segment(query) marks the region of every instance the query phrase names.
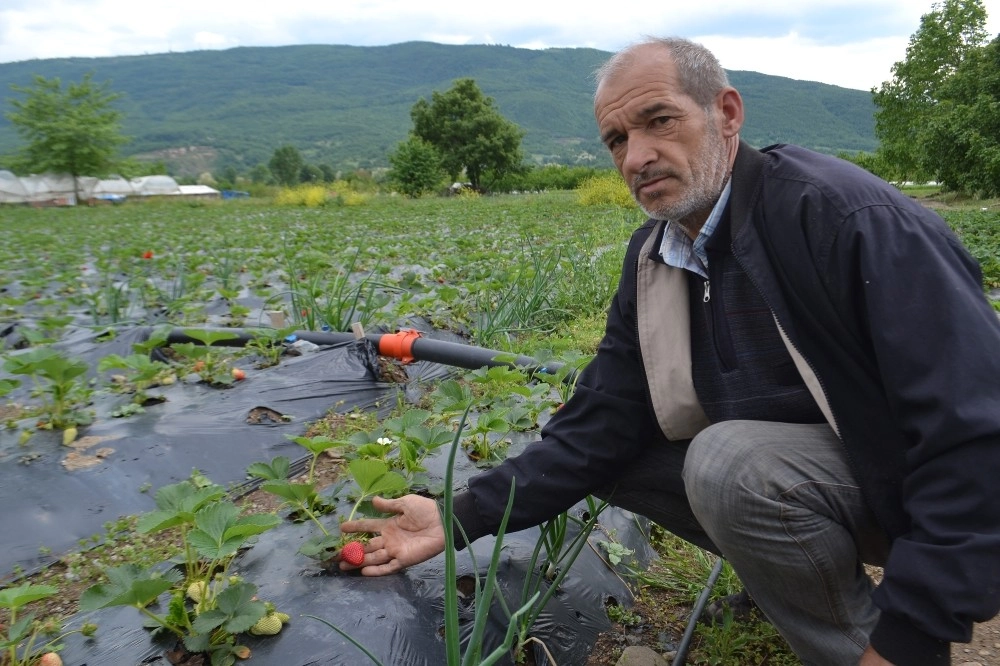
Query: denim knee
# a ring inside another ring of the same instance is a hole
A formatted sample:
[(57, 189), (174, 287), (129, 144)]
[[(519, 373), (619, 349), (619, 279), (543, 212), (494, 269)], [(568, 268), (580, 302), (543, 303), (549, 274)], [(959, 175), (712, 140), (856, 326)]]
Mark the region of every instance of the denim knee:
[(755, 448), (741, 421), (728, 421), (709, 426), (693, 439), (687, 453), (682, 474), (686, 493), (694, 513), (702, 522), (710, 516), (715, 516), (726, 508), (740, 502), (738, 495), (761, 490), (752, 488), (762, 476), (755, 469), (760, 461), (759, 456), (749, 454)]

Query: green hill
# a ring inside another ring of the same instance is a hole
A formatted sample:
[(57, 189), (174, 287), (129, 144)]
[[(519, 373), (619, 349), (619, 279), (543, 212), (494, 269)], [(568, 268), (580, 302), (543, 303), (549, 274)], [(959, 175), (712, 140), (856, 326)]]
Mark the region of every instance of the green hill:
[[(0, 64), (0, 82), (29, 86), (33, 74), (75, 82), (91, 71), (96, 82), (111, 81), (111, 89), (124, 95), (118, 104), (125, 115), (124, 130), (133, 140), (124, 149), (128, 155), (170, 150), (207, 159), (214, 169), (229, 164), (241, 169), (267, 161), (275, 148), (287, 142), (298, 147), (308, 161), (343, 168), (385, 166), (388, 154), (410, 129), (409, 109), (417, 99), (448, 88), (457, 77), (473, 77), (485, 94), (494, 97), (501, 112), (526, 130), (524, 149), (535, 161), (610, 163), (601, 145), (592, 119), (592, 72), (610, 54), (586, 48), (535, 50), (483, 45), (456, 46), (415, 42), (376, 47), (331, 45), (263, 47), (119, 57), (47, 59)], [(756, 146), (787, 140), (827, 152), (874, 149), (873, 108), (869, 92), (736, 70), (730, 76), (747, 101), (748, 112), (743, 137)], [(19, 138), (5, 118), (0, 118), (0, 154), (9, 154), (19, 145)], [(10, 86), (0, 88), (0, 106), (9, 111)]]

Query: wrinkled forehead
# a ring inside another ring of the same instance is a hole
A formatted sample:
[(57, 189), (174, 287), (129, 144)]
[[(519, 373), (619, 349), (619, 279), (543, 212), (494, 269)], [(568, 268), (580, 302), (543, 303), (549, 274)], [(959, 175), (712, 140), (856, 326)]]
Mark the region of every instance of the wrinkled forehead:
[(639, 90), (658, 90), (675, 94), (683, 92), (678, 76), (676, 66), (668, 50), (650, 45), (643, 46), (615, 56), (601, 71), (594, 97), (595, 113), (601, 108), (632, 96)]

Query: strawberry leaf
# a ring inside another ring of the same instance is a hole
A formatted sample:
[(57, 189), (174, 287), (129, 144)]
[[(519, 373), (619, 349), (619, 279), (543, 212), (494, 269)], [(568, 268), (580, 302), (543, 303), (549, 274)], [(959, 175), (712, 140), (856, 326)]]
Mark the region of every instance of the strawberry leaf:
[(26, 583), (16, 587), (0, 590), (0, 607), (15, 610), (25, 605), (34, 601), (50, 597), (58, 593), (58, 589), (52, 586), (44, 585), (34, 585)]
[(161, 594), (170, 589), (177, 580), (178, 575), (166, 575), (158, 578), (137, 565), (130, 564), (109, 569), (105, 572), (109, 579), (109, 583), (95, 585), (85, 591), (81, 597), (79, 606), (81, 610), (95, 610), (112, 606), (133, 606), (139, 608), (144, 607), (153, 601)]
[(261, 489), (298, 505), (311, 505), (312, 500), (315, 496), (315, 492), (313, 484), (300, 483), (294, 483), (285, 480), (275, 481), (268, 481), (261, 485)]
[(391, 494), (407, 489), (409, 484), (404, 477), (396, 472), (389, 470), (388, 464), (380, 460), (370, 459), (355, 459), (350, 462), (349, 471), (361, 489), (363, 497), (374, 494)]
[(210, 346), (217, 342), (234, 339), (238, 337), (237, 333), (230, 331), (211, 330), (201, 329), (186, 329), (182, 332), (189, 337), (202, 343), (206, 346)]
[(247, 472), (252, 476), (269, 480), (283, 480), (287, 479), (289, 475), (290, 463), (288, 458), (284, 456), (278, 456), (271, 461), (271, 463), (255, 462), (248, 467)]

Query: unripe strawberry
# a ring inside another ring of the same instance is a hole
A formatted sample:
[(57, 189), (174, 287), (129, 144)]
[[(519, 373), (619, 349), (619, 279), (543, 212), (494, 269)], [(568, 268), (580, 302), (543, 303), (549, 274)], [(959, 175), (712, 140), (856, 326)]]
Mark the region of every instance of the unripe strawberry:
[(281, 612), (275, 612), (274, 614), (284, 625), (290, 621), (290, 617), (288, 614)]
[(200, 603), (207, 589), (207, 584), (203, 581), (195, 581), (189, 585), (186, 591), (187, 597), (196, 603)]
[(267, 614), (259, 620), (254, 626), (250, 628), (249, 632), (254, 635), (267, 636), (278, 634), (281, 630), (282, 626), (282, 621), (274, 614)]
[(63, 666), (63, 662), (60, 656), (54, 652), (49, 652), (42, 655), (38, 662), (38, 666)]
[(363, 545), (357, 541), (351, 541), (345, 545), (341, 551), (341, 559), (346, 562), (355, 566), (359, 566), (363, 563), (365, 554)]

